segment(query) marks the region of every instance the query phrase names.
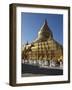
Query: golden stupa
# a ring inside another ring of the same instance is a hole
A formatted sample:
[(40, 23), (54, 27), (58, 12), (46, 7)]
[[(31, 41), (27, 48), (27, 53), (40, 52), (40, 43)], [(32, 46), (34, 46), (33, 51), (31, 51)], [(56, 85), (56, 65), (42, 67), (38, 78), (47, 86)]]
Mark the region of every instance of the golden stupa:
[(28, 41), (26, 45), (24, 45), (24, 47), (22, 49), (22, 59), (25, 60), (29, 60), (27, 61), (32, 60), (39, 61), (37, 60), (46, 61), (44, 60), (48, 61), (52, 60), (57, 61), (61, 61), (64, 59), (60, 57), (63, 57), (63, 49), (62, 45), (61, 45), (55, 40), (54, 40), (52, 31), (50, 29), (47, 23), (47, 20), (45, 20), (44, 24), (43, 24), (38, 33), (38, 36), (32, 43), (28, 44)]

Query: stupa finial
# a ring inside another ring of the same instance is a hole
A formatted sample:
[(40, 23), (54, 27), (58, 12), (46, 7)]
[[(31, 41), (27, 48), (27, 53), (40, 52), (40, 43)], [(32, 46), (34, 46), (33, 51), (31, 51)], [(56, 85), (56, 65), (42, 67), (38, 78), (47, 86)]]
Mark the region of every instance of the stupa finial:
[(47, 25), (47, 19), (45, 19), (45, 25)]

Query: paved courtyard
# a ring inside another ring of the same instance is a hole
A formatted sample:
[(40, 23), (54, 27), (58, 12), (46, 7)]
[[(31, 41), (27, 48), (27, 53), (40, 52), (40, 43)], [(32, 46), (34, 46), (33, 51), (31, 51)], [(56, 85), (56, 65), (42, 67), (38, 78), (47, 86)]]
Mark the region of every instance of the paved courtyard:
[(63, 75), (63, 69), (59, 67), (49, 67), (47, 66), (41, 67), (33, 65), (26, 64), (22, 64), (22, 77), (26, 76), (24, 77), (29, 76), (41, 76), (45, 75), (43, 76), (48, 75)]

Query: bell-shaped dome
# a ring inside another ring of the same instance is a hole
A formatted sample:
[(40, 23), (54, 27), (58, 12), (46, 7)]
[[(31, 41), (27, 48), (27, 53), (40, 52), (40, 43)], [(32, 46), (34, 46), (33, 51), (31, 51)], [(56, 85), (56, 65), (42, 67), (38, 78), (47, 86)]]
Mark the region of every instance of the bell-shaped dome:
[(34, 41), (38, 42), (36, 41), (45, 41), (49, 39), (53, 38), (53, 35), (47, 23), (47, 20), (45, 20), (44, 24), (43, 24), (38, 33), (38, 38)]

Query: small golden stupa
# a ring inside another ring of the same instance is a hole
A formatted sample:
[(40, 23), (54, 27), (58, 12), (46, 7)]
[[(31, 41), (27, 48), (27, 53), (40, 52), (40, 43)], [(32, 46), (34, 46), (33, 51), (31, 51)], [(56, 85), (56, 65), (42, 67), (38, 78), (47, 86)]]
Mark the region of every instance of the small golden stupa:
[(27, 43), (22, 49), (22, 59), (25, 60), (29, 60), (27, 61), (32, 60), (36, 60), (37, 61), (39, 60), (46, 61), (44, 60), (48, 61), (52, 60), (56, 61), (60, 61), (64, 59), (60, 57), (63, 57), (63, 49), (62, 45), (61, 45), (55, 40), (54, 40), (52, 31), (50, 29), (47, 23), (47, 20), (45, 20), (44, 24), (43, 24), (38, 33), (38, 37), (31, 43), (29, 45), (27, 41)]

